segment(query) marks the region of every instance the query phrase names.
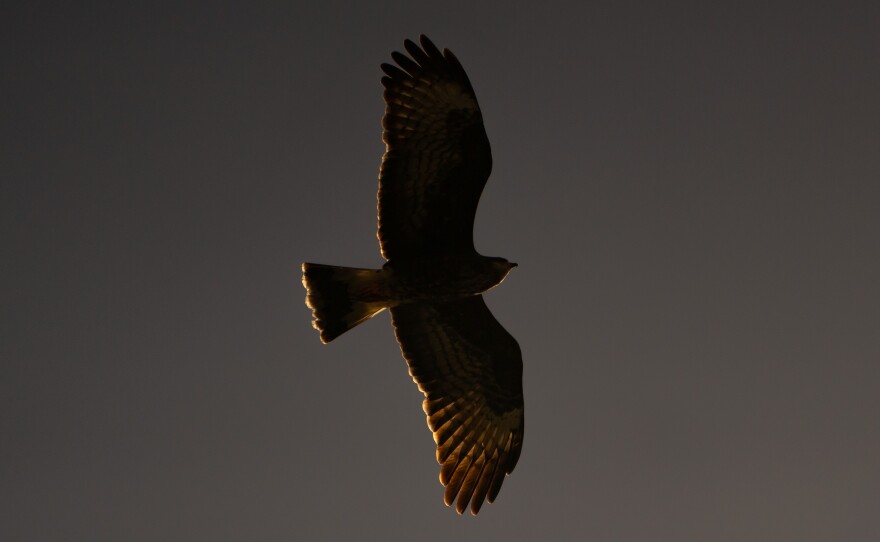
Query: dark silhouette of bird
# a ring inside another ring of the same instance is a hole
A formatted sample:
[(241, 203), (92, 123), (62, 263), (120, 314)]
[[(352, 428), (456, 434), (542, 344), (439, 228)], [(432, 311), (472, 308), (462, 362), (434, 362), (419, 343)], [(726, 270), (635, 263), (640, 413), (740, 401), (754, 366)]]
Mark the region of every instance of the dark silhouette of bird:
[(445, 503), (461, 513), (469, 506), (475, 516), (485, 500), (493, 503), (506, 476), (513, 471), (522, 449), (524, 426), (521, 350), (517, 342), (490, 313), (481, 294), (501, 283), (515, 265), (505, 259), (480, 255), (473, 246), (473, 227), (478, 201), (492, 169), (490, 146), (474, 90), (459, 60), (446, 48), (442, 52), (423, 34), (419, 45), (407, 39), (404, 43), (408, 56), (396, 51), (391, 55), (397, 66), (382, 63), (385, 109), (382, 125), (386, 150), (380, 167), (378, 201), (378, 235), (382, 256), (388, 261), (378, 270), (304, 263), (302, 279), (321, 341), (326, 343), (385, 309), (390, 309), (395, 334), (414, 381), (425, 395), (423, 408), (436, 443)]

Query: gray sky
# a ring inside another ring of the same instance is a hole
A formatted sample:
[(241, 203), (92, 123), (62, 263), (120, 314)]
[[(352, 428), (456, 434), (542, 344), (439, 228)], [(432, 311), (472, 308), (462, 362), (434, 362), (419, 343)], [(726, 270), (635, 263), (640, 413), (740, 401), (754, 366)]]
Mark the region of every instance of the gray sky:
[[(880, 538), (880, 186), (880, 9), (876, 2), (829, 3), (807, 7), (608, 2), (583, 5), (433, 2), (312, 3), (283, 1), (276, 4), (83, 8), (31, 6), (0, 16), (3, 71), (0, 326), (0, 540), (433, 540), (872, 541)], [(298, 267), (302, 261), (369, 267), (382, 265), (375, 236), (377, 172), (382, 151), (380, 63), (422, 31), (461, 58), (480, 100), (496, 163), (476, 217), (476, 248), (521, 264), (486, 301), (523, 348), (527, 428), (522, 458), (496, 502), (471, 519), (443, 507), (433, 441), (385, 313), (324, 347), (311, 327)]]

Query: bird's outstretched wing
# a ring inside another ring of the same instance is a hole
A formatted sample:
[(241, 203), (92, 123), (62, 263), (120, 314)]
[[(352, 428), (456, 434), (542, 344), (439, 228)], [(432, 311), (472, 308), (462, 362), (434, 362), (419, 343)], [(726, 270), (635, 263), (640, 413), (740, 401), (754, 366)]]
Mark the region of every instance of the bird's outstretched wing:
[(383, 256), (390, 259), (428, 253), (437, 254), (473, 251), (473, 223), (480, 195), (491, 171), (492, 161), (490, 147), (475, 94), (466, 74), (456, 57), (448, 49), (441, 52), (426, 36), (420, 36), (421, 47), (406, 39), (404, 46), (410, 57), (398, 52), (391, 53), (398, 66), (383, 63), (386, 110), (383, 119), (383, 139), (387, 146), (380, 170), (378, 205), (379, 224), (378, 235)]
[(487, 496), (490, 503), (494, 501), (507, 474), (512, 473), (521, 452), (524, 428), (524, 407), (522, 389), (522, 358), (518, 343), (492, 315), (481, 295), (449, 302), (404, 304), (390, 309), (396, 336), (413, 378), (426, 397), (422, 404), (437, 445), (437, 460), (441, 464), (440, 481), (446, 487), (444, 499), (448, 506), (457, 498), (456, 510), (462, 514), (470, 502), (472, 514), (476, 515)]

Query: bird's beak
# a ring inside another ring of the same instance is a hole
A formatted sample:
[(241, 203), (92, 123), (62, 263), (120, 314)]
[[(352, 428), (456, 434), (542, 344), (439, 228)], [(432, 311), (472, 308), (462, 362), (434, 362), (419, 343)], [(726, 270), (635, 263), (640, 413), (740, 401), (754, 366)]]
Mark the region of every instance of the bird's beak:
[(510, 264), (511, 268), (516, 267), (519, 265), (516, 263), (511, 262)]

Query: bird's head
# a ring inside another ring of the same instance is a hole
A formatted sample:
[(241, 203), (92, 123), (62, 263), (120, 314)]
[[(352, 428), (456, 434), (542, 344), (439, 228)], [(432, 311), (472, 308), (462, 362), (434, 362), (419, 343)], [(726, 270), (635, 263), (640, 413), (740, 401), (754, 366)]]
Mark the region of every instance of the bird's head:
[(496, 272), (499, 276), (499, 282), (504, 279), (511, 270), (518, 265), (503, 258), (497, 257), (492, 257), (491, 260), (492, 267)]

